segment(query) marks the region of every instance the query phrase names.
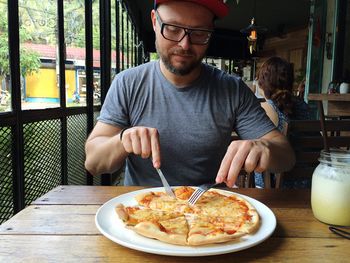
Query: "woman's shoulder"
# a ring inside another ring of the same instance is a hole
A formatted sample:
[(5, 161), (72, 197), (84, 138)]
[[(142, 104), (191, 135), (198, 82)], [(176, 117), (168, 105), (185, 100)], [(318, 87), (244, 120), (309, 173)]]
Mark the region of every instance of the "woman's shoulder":
[(277, 126), (279, 121), (279, 117), (278, 113), (273, 105), (272, 105), (267, 101), (263, 101), (265, 102), (261, 102), (261, 106), (265, 111), (267, 115), (271, 120), (273, 122), (275, 126)]
[(265, 103), (264, 101), (262, 104), (262, 106), (265, 110), (267, 114), (280, 132), (285, 132), (285, 128), (288, 123), (289, 123), (289, 116), (280, 110), (278, 108), (272, 100), (267, 99)]

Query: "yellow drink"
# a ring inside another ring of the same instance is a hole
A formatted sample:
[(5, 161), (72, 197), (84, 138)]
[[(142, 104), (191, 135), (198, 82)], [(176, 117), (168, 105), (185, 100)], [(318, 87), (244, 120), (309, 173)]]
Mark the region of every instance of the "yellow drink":
[(312, 180), (311, 203), (314, 216), (321, 221), (328, 224), (346, 226), (350, 226), (350, 163), (345, 163), (339, 162), (340, 159), (336, 159), (336, 163), (334, 165), (334, 157), (332, 160), (332, 164), (322, 162), (322, 153), (321, 155), (321, 162), (314, 172)]

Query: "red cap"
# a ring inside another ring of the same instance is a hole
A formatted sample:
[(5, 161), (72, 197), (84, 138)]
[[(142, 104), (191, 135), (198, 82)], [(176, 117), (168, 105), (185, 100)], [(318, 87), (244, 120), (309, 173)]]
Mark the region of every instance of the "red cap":
[[(228, 13), (228, 7), (224, 2), (224, 0), (185, 0), (183, 1), (193, 2), (198, 4), (204, 6), (213, 12), (217, 17), (221, 18), (227, 15)], [(155, 7), (159, 4), (160, 4), (171, 1), (173, 0), (156, 0), (154, 1)]]

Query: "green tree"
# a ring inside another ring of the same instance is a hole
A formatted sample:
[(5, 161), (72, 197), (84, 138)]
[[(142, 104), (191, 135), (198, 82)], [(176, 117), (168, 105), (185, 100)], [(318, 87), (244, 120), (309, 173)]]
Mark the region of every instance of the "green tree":
[[(55, 45), (57, 44), (57, 0), (38, 1), (36, 0), (19, 0), (19, 10), (20, 26), (26, 29), (27, 33), (31, 35), (33, 43)], [(64, 12), (65, 42), (67, 46), (81, 47), (81, 48), (85, 47), (85, 0), (63, 0)], [(93, 10), (93, 22), (94, 38), (99, 39), (99, 34), (95, 34), (95, 31), (98, 32), (99, 22), (99, 0), (92, 0)]]
[[(20, 43), (24, 43), (29, 42), (39, 44), (57, 45), (57, 0), (38, 1), (36, 0), (19, 0)], [(78, 47), (85, 48), (85, 0), (64, 0), (65, 41), (67, 46)], [(0, 73), (1, 77), (6, 77), (9, 73), (8, 42), (7, 23), (7, 3), (4, 1), (0, 1)], [(25, 48), (25, 45), (21, 44), (20, 48), (21, 74), (25, 76), (37, 71), (41, 65), (38, 53), (32, 51)], [(124, 45), (120, 48), (124, 54), (131, 53), (134, 47), (133, 38), (130, 22), (126, 13), (126, 9), (120, 7), (120, 17), (123, 17), (124, 28), (119, 30), (124, 30)], [(99, 13), (99, 0), (92, 0), (93, 9), (93, 46), (96, 50), (100, 48)], [(112, 15), (112, 43), (112, 50), (116, 50), (115, 41), (115, 1), (112, 1), (112, 5), (111, 9)], [(129, 22), (129, 33), (126, 26)], [(125, 46), (129, 38), (129, 46)]]
[[(0, 77), (6, 79), (10, 73), (8, 41), (8, 31), (7, 10), (7, 6), (1, 2), (0, 5)], [(20, 50), (21, 75), (25, 76), (34, 72), (37, 72), (40, 67), (41, 63), (39, 58), (39, 54), (36, 53), (27, 49), (21, 45)], [(19, 32), (20, 38), (27, 41), (31, 40), (30, 35), (21, 27)]]

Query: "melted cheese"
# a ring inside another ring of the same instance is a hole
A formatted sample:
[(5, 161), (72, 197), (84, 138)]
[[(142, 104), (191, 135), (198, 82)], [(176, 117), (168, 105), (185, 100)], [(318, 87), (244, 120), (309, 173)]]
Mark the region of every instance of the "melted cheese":
[(156, 222), (156, 221), (169, 219), (181, 216), (181, 214), (177, 213), (167, 213), (163, 211), (158, 210), (146, 209), (141, 209), (138, 207), (126, 207), (126, 210), (129, 215), (129, 218), (127, 224), (130, 225), (135, 225), (140, 222), (150, 221), (152, 222)]
[(169, 196), (162, 192), (151, 192), (140, 195), (136, 200), (144, 207), (125, 207), (125, 211), (128, 215), (127, 225), (134, 226), (134, 230), (139, 233), (148, 237), (155, 238), (169, 243), (185, 245), (200, 245), (227, 241), (253, 231), (257, 228), (259, 221), (258, 215), (253, 207), (243, 199), (235, 195), (225, 195), (213, 190), (206, 192), (193, 207), (188, 205), (188, 199), (192, 194), (194, 189), (190, 187), (179, 187), (174, 189), (176, 199)]
[(161, 229), (165, 232), (171, 234), (183, 234), (187, 235), (188, 233), (188, 225), (186, 220), (184, 216), (180, 216), (180, 217), (173, 218), (168, 220), (163, 220), (158, 223), (161, 225)]

